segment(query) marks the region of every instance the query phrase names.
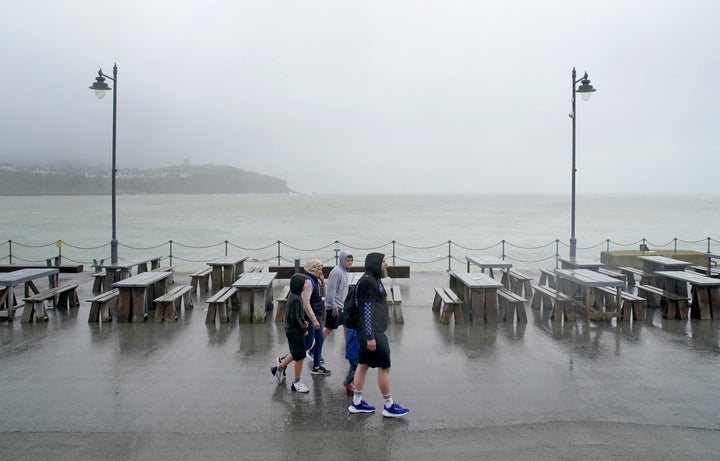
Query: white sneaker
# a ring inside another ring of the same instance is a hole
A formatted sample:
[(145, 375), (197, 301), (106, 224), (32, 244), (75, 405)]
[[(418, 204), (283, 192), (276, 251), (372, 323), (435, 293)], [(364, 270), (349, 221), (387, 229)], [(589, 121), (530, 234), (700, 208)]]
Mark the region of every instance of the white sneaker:
[(296, 382), (294, 382), (291, 386), (291, 390), (301, 393), (309, 393), (309, 389), (305, 384), (300, 381)]

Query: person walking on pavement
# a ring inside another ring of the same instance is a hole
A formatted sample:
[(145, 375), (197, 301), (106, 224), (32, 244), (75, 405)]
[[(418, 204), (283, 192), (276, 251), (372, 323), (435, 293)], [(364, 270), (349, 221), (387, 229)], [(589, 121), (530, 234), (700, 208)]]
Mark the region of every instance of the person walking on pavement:
[(351, 253), (347, 251), (342, 251), (339, 253), (338, 264), (331, 270), (326, 283), (325, 312), (325, 319), (323, 331), (324, 338), (341, 325), (342, 317), (341, 315), (345, 298), (348, 292), (348, 269), (353, 265), (353, 257)]
[(323, 303), (324, 283), (323, 266), (321, 261), (317, 259), (311, 259), (305, 263), (304, 268), (306, 273), (305, 276), (311, 283), (304, 286), (301, 295), (305, 312), (308, 317), (312, 322), (313, 328), (305, 339), (306, 350), (312, 350), (313, 365), (311, 371), (311, 375), (330, 375), (331, 372), (321, 365), (322, 349), (324, 338), (323, 333), (322, 316), (324, 308)]
[(368, 368), (378, 368), (377, 375), (378, 386), (383, 396), (384, 404), (382, 415), (386, 417), (402, 417), (409, 413), (409, 409), (403, 407), (393, 400), (391, 392), (390, 373), (391, 363), (389, 342), (385, 333), (389, 319), (389, 310), (387, 302), (387, 294), (383, 285), (381, 279), (387, 276), (387, 264), (382, 253), (369, 253), (365, 260), (365, 273), (358, 283), (357, 288), (357, 300), (360, 311), (360, 320), (358, 329), (359, 351), (359, 363), (355, 372), (353, 400), (347, 410), (351, 413), (372, 413), (376, 409), (362, 399), (362, 393)]
[(289, 347), (289, 353), (282, 357), (278, 357), (276, 366), (271, 367), (271, 372), (279, 385), (285, 375), (286, 367), (293, 361), (295, 362), (294, 369), (294, 380), (291, 386), (291, 390), (307, 394), (309, 390), (301, 380), (302, 368), (306, 352), (304, 337), (308, 336), (308, 322), (305, 315), (301, 294), (305, 285), (310, 285), (310, 281), (302, 274), (294, 274), (290, 281), (290, 290), (288, 294), (285, 318), (285, 331)]

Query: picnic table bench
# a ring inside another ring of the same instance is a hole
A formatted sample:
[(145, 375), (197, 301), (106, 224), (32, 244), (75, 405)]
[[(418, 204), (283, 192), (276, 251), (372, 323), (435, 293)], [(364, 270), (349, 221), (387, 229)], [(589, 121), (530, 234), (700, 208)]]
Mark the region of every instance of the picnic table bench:
[(665, 306), (663, 318), (670, 319), (674, 319), (679, 316), (682, 319), (687, 319), (688, 307), (688, 297), (680, 295), (664, 289), (650, 285), (637, 285), (638, 292), (645, 292), (652, 296), (648, 296), (647, 301), (649, 307), (660, 307)]
[(516, 316), (518, 323), (527, 323), (527, 317), (525, 307), (526, 299), (518, 294), (505, 288), (500, 288), (498, 291), (498, 298), (501, 317), (504, 322), (509, 322), (514, 323)]
[(35, 284), (34, 281), (48, 276), (48, 281), (49, 289), (57, 285), (58, 268), (28, 268), (10, 272), (0, 273), (0, 307), (4, 308), (0, 313), (0, 317), (10, 321), (14, 320), (14, 313), (18, 303), (14, 290), (16, 286), (24, 285), (24, 296), (28, 298), (32, 294), (38, 294), (40, 291)]
[(627, 284), (628, 287), (633, 287), (637, 285), (649, 285), (654, 279), (654, 275), (647, 273), (641, 269), (629, 266), (624, 266), (617, 269), (626, 276)]
[(284, 322), (288, 294), (289, 294), (290, 287), (286, 285), (282, 289), (280, 293), (276, 299), (276, 309), (275, 322)]
[(538, 285), (533, 287), (534, 289), (531, 305), (532, 308), (549, 308), (551, 311), (551, 319), (559, 321), (562, 319), (573, 321), (576, 319), (573, 306), (574, 300), (565, 294), (550, 286), (546, 285)]
[(631, 314), (633, 320), (639, 320), (643, 319), (643, 313), (642, 309), (646, 304), (646, 299), (642, 297), (623, 291), (621, 293), (621, 305), (617, 306), (617, 293), (614, 289), (606, 287), (596, 287), (599, 296), (596, 298), (599, 299), (606, 305), (620, 311), (620, 316), (621, 320), (630, 320)]
[(440, 323), (445, 324), (449, 323), (451, 317), (454, 313), (455, 324), (464, 324), (462, 308), (462, 301), (452, 289), (448, 288), (435, 288), (435, 295), (432, 306), (432, 311), (441, 311), (440, 318)]
[(204, 293), (208, 293), (210, 286), (209, 282), (212, 271), (212, 267), (208, 267), (203, 269), (195, 271), (189, 275), (191, 282), (191, 286), (193, 289), (193, 295), (197, 295), (198, 289), (201, 294)]
[(404, 324), (404, 319), (401, 306), (402, 300), (400, 286), (392, 285), (388, 291), (387, 289), (387, 300), (389, 309), (390, 319), (395, 323), (400, 324)]
[(26, 304), (23, 313), (22, 322), (27, 323), (41, 321), (47, 321), (48, 318), (45, 306), (45, 301), (52, 300), (54, 307), (75, 307), (79, 306), (77, 291), (79, 284), (70, 284), (62, 286), (49, 288), (48, 290), (26, 297), (23, 299)]
[(557, 288), (557, 281), (556, 276), (554, 271), (549, 269), (540, 269), (540, 276), (538, 284), (542, 286), (547, 286), (553, 288)]
[(503, 271), (501, 282), (504, 286), (506, 288), (518, 295), (522, 296), (524, 291), (524, 297), (532, 296), (532, 283), (533, 278), (517, 270), (509, 268)]
[(148, 310), (152, 307), (152, 300), (161, 295), (165, 294), (167, 289), (167, 280), (172, 276), (172, 272), (154, 272), (150, 271), (141, 273), (114, 283), (112, 288), (118, 288), (120, 292), (117, 304), (117, 316), (119, 322), (141, 322), (146, 319)]
[(90, 314), (89, 312), (88, 322), (97, 322), (101, 321), (104, 322), (111, 321), (112, 319), (109, 306), (110, 302), (117, 299), (119, 295), (119, 289), (115, 288), (107, 292), (102, 293), (88, 299), (86, 301), (91, 303)]
[(192, 288), (191, 286), (177, 286), (167, 293), (153, 300), (153, 302), (156, 306), (155, 316), (154, 319), (155, 323), (161, 323), (166, 316), (168, 322), (173, 322), (177, 320), (177, 311), (179, 311), (183, 302), (186, 310), (193, 309), (193, 305), (190, 295)]
[(215, 323), (215, 318), (218, 317), (220, 323), (229, 323), (228, 303), (236, 293), (237, 289), (231, 286), (229, 287), (224, 287), (205, 301), (208, 303), (208, 308), (206, 316), (206, 324)]
[(497, 289), (504, 287), (500, 282), (483, 273), (466, 273), (450, 271), (450, 288), (457, 293), (463, 304), (469, 306), (469, 311), (472, 321), (491, 323), (497, 323), (498, 313), (498, 302)]

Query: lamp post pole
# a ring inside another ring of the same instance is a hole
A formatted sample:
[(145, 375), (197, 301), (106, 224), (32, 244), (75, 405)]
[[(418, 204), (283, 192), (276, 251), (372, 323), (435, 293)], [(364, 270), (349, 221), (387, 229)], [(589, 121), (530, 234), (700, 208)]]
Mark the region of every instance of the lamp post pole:
[(113, 65), (113, 76), (111, 77), (103, 73), (101, 68), (98, 72), (98, 76), (93, 84), (89, 88), (94, 90), (98, 98), (103, 98), (106, 91), (113, 89), (105, 83), (105, 78), (112, 80), (115, 86), (113, 93), (113, 110), (112, 133), (112, 158), (111, 181), (112, 221), (111, 254), (111, 264), (116, 264), (118, 260), (118, 244), (116, 228), (116, 177), (117, 173), (116, 162), (116, 136), (117, 106), (117, 64)]
[[(580, 93), (584, 100), (588, 100), (592, 92), (596, 91), (590, 83), (587, 71), (581, 79), (576, 79), (576, 69), (573, 67), (571, 78), (572, 78), (572, 93), (570, 118), (572, 119), (572, 173), (571, 196), (571, 230), (569, 254), (570, 258), (576, 258), (577, 242), (575, 233), (576, 211), (576, 117), (576, 93)], [(576, 84), (581, 82), (579, 89)]]

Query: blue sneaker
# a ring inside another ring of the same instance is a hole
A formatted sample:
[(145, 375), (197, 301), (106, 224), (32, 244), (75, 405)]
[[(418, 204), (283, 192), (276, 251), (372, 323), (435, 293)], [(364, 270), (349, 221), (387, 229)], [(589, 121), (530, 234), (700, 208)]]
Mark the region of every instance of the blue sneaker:
[(397, 418), (402, 417), (409, 413), (409, 409), (403, 407), (396, 403), (393, 403), (393, 405), (389, 407), (383, 407), (383, 417), (390, 417)]
[(375, 411), (375, 407), (372, 406), (363, 400), (358, 404), (351, 403), (349, 407), (348, 406), (348, 411), (355, 414), (360, 413), (371, 413)]

